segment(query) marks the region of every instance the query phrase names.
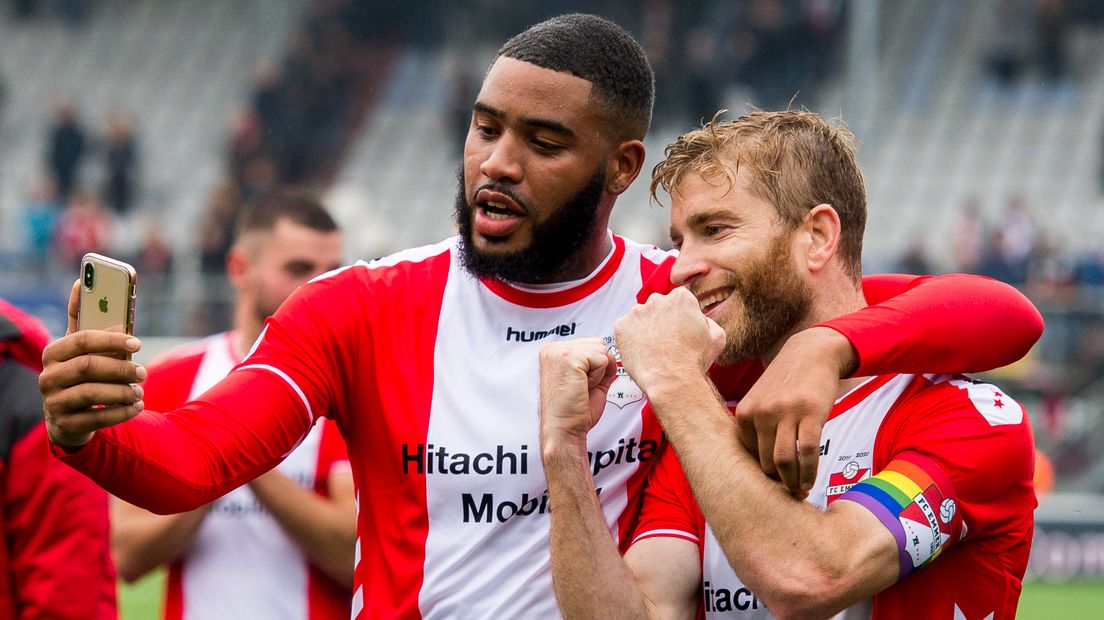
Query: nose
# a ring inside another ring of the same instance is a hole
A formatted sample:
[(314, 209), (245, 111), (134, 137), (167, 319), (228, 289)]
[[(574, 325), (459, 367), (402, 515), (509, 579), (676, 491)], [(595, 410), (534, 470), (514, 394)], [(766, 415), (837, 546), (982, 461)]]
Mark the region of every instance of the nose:
[(519, 183), (523, 175), (523, 168), (521, 158), (522, 150), (517, 141), (508, 134), (503, 134), (493, 141), (486, 144), (484, 158), (480, 164), (480, 171), (482, 175), (496, 182), (513, 183)]
[(684, 239), (671, 272), (671, 281), (677, 286), (685, 286), (704, 276), (708, 271), (709, 266), (696, 244)]

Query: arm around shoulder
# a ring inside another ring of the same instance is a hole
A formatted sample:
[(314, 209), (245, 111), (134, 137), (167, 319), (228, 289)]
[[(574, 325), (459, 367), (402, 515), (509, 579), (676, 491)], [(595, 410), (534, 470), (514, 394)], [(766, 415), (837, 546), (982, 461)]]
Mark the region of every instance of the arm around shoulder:
[(863, 280), (863, 293), (872, 306), (821, 324), (841, 332), (852, 342), (859, 357), (853, 376), (868, 376), (898, 372), (929, 373), (979, 372), (1010, 364), (1025, 356), (1043, 332), (1043, 322), (1040, 313), (1026, 297), (1012, 286), (983, 276), (964, 274), (913, 277), (894, 275), (867, 276)]

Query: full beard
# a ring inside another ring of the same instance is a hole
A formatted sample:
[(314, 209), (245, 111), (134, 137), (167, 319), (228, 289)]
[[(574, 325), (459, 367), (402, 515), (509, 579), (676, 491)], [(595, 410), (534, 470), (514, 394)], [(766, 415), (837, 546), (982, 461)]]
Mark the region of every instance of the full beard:
[(532, 225), (531, 240), (528, 246), (512, 252), (504, 253), (481, 250), (473, 243), (474, 196), (481, 189), (490, 189), (507, 195), (522, 203), (509, 188), (494, 184), (487, 184), (475, 189), (471, 197), (466, 196), (462, 167), (457, 176), (458, 185), (454, 207), (454, 213), (460, 237), (460, 256), (463, 267), (476, 277), (521, 283), (547, 283), (557, 281), (577, 257), (579, 251), (593, 234), (598, 218), (599, 207), (605, 186), (605, 167), (601, 166), (584, 186), (545, 220)]
[(717, 361), (721, 364), (730, 364), (741, 360), (766, 357), (780, 345), (782, 340), (795, 329), (807, 314), (812, 303), (810, 286), (798, 276), (791, 260), (789, 248), (789, 235), (780, 234), (773, 240), (769, 249), (762, 259), (751, 264), (733, 276), (731, 282), (743, 303), (742, 316), (721, 326), (726, 330), (727, 339), (725, 347)]

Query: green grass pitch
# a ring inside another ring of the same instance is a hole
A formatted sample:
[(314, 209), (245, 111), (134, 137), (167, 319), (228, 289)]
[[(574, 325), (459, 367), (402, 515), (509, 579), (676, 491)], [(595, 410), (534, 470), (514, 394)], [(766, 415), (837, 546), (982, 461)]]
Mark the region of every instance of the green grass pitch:
[[(1064, 620), (1095, 619), (1104, 618), (1104, 582), (1077, 582), (1062, 584), (1049, 584), (1037, 581), (1025, 584), (1017, 616), (1021, 620), (1049, 620), (1060, 617)], [(163, 572), (158, 571), (133, 584), (121, 584), (119, 592), (120, 620), (158, 620), (161, 616), (161, 599), (164, 586)]]

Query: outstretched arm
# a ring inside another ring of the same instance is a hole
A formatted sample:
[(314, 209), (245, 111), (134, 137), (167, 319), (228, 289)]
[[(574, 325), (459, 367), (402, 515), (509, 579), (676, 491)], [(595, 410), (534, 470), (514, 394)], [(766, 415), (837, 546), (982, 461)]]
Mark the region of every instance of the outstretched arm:
[(143, 410), (142, 387), (135, 385), (146, 377), (144, 367), (112, 356), (137, 351), (141, 342), (129, 335), (104, 331), (76, 331), (77, 284), (70, 298), (68, 335), (50, 344), (43, 353), (44, 370), (38, 378), (46, 422), (54, 454), (87, 475), (115, 496), (155, 512), (167, 514), (191, 510), (209, 502), (273, 467), (299, 442), (314, 422), (314, 409), (323, 409), (325, 405), (312, 407), (302, 387), (289, 380), (286, 373), (270, 367), (242, 366), (198, 399), (167, 415)]
[(1026, 355), (1042, 334), (1044, 321), (1035, 306), (1021, 293), (1010, 285), (983, 276), (964, 274), (937, 276), (913, 276), (885, 274), (864, 277), (863, 293), (871, 306), (822, 324), (847, 336), (855, 348), (857, 359), (852, 371), (852, 376), (867, 376), (897, 372), (956, 373), (982, 372), (1013, 363)]

